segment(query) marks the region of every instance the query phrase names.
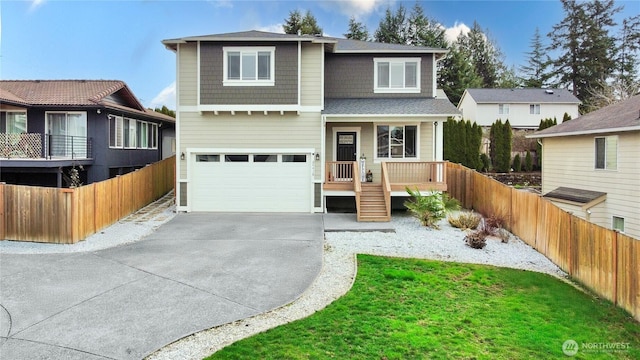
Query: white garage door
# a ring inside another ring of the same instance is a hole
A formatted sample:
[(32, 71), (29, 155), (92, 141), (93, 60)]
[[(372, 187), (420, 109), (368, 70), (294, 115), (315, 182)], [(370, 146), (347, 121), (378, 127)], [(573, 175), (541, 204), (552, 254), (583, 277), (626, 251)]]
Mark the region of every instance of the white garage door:
[(310, 212), (312, 201), (312, 158), (310, 154), (245, 154), (241, 153), (225, 154), (212, 153), (192, 155), (191, 211), (258, 212)]

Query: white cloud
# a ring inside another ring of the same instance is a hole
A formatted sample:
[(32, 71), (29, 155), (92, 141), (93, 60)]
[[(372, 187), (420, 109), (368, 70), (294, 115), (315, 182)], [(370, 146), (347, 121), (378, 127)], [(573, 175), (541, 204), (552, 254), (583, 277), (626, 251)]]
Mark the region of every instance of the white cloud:
[(161, 107), (165, 105), (170, 109), (176, 109), (176, 82), (174, 81), (173, 83), (166, 87), (157, 95), (151, 101), (149, 105), (150, 108), (154, 109), (157, 107)]
[(321, 1), (320, 5), (330, 10), (334, 10), (337, 5), (340, 12), (348, 16), (354, 16), (357, 20), (365, 17), (373, 12), (391, 5), (396, 1), (394, 0), (339, 0), (335, 1)]
[(466, 34), (471, 30), (466, 24), (462, 23), (455, 22), (453, 27), (447, 28), (446, 27), (445, 33), (445, 37), (448, 42), (451, 43), (456, 41), (458, 37), (461, 33)]
[(33, 12), (34, 11), (41, 6), (46, 1), (44, 0), (32, 0), (29, 8), (29, 12)]
[(263, 26), (258, 27), (256, 30), (261, 31), (275, 33), (284, 33), (283, 25), (280, 23), (276, 24), (275, 24)]
[(211, 1), (215, 7), (220, 8), (233, 8), (233, 4), (231, 0), (214, 0), (212, 1)]

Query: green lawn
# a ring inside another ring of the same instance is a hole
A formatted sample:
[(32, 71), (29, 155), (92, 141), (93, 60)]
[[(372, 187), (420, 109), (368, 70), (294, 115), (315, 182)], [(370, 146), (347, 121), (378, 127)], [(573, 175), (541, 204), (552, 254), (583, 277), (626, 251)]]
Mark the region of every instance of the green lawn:
[(314, 315), (238, 342), (212, 355), (209, 359), (412, 359), (450, 358), (455, 359), (533, 359), (566, 358), (561, 349), (565, 340), (572, 339), (579, 343), (629, 343), (630, 350), (616, 353), (586, 353), (581, 349), (573, 359), (614, 358), (640, 359), (640, 325), (626, 313), (608, 302), (594, 298), (555, 278), (539, 273), (477, 265), (407, 259), (397, 259), (358, 255), (358, 278), (352, 289), (343, 297)]

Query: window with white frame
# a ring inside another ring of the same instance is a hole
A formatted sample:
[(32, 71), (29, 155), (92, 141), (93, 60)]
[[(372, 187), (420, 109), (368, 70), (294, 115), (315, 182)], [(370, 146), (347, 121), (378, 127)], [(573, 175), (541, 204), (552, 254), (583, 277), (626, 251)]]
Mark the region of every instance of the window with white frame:
[(615, 216), (613, 216), (612, 219), (612, 229), (624, 233), (624, 227), (625, 219), (621, 217)]
[(509, 113), (509, 104), (498, 104), (498, 114), (501, 115), (508, 115)]
[(418, 131), (418, 127), (415, 125), (376, 125), (376, 158), (380, 159), (401, 158), (417, 158)]
[(604, 137), (595, 137), (595, 169), (613, 170), (617, 170), (617, 136), (608, 136)]
[(223, 86), (275, 86), (275, 47), (223, 47)]
[(109, 148), (148, 149), (158, 149), (158, 124), (127, 118), (121, 116), (109, 115)]
[(11, 134), (18, 134), (27, 133), (27, 116), (26, 112), (6, 112), (6, 133)]
[(541, 114), (540, 113), (540, 104), (530, 104), (529, 108), (530, 110), (530, 114), (535, 115)]
[(376, 58), (374, 61), (374, 92), (379, 93), (420, 93), (420, 70), (421, 58)]

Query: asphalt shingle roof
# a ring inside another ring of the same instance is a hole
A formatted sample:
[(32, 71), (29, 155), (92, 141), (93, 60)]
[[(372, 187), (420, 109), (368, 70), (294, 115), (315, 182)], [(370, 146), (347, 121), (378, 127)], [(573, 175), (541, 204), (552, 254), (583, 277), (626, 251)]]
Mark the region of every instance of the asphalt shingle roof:
[(544, 195), (544, 197), (556, 199), (572, 201), (578, 203), (582, 204), (586, 204), (601, 197), (607, 194), (603, 192), (592, 191), (573, 188), (565, 187), (559, 187)]
[(421, 98), (355, 98), (353, 99), (325, 99), (325, 108), (322, 114), (331, 115), (436, 115), (451, 116), (461, 114), (456, 108), (448, 99)]
[(581, 116), (577, 118), (549, 128), (536, 132), (528, 137), (534, 138), (592, 133), (612, 132), (621, 131), (640, 131), (640, 94), (628, 99)]
[[(478, 103), (572, 103), (579, 104), (580, 100), (569, 91), (565, 89), (516, 88), (514, 89), (466, 89), (467, 93)], [(548, 90), (553, 91), (551, 95)]]

